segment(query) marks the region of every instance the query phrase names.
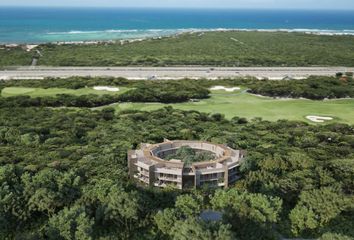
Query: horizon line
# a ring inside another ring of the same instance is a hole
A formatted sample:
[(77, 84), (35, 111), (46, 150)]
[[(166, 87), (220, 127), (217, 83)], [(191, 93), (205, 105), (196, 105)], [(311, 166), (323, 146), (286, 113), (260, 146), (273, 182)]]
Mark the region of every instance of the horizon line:
[(228, 8), (224, 7), (181, 7), (166, 6), (162, 7), (152, 6), (114, 6), (75, 6), (77, 5), (70, 6), (66, 6), (38, 5), (34, 6), (28, 5), (1, 5), (0, 3), (0, 7), (13, 8), (62, 8), (85, 9), (94, 9), (92, 8), (101, 9), (138, 9), (142, 10), (147, 9), (155, 9), (178, 10), (231, 10), (229, 11), (236, 10), (290, 10), (295, 11), (299, 10), (304, 11), (308, 10), (309, 11), (354, 11), (354, 8), (339, 8), (335, 9), (331, 8), (280, 8), (274, 7), (276, 8), (260, 7), (232, 7)]

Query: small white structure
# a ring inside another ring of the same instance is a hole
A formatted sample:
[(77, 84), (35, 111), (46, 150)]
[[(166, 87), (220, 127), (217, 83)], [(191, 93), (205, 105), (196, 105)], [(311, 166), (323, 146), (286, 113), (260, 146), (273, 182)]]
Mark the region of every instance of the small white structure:
[(331, 117), (315, 116), (306, 116), (306, 120), (307, 119), (313, 122), (318, 123), (324, 123), (325, 121), (329, 121), (334, 119)]
[(101, 86), (96, 86), (93, 88), (94, 90), (103, 91), (117, 92), (121, 89), (115, 87)]
[(209, 89), (212, 90), (223, 90), (228, 92), (232, 92), (242, 89), (239, 87), (233, 87), (229, 88), (224, 86), (215, 86)]

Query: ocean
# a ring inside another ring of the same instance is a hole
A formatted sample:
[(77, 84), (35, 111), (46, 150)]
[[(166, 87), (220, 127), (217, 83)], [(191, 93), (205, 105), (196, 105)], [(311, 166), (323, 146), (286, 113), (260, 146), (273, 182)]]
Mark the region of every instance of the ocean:
[(354, 11), (330, 11), (300, 10), (230, 10), (184, 9), (129, 9), (107, 8), (28, 8), (0, 7), (0, 43), (40, 43), (64, 41), (84, 41), (130, 39), (164, 36), (189, 31), (230, 29), (245, 30), (252, 30), (312, 32), (322, 34), (341, 34), (354, 35)]

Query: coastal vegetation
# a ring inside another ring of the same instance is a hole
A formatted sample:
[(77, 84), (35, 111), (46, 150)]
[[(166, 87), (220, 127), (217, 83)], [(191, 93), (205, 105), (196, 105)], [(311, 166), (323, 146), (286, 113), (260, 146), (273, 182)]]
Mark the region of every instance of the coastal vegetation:
[[(352, 126), (344, 124), (312, 125), (299, 121), (284, 120), (273, 122), (257, 119), (245, 121), (238, 117), (228, 120), (221, 115), (179, 110), (168, 107), (149, 112), (139, 111), (125, 111), (115, 112), (112, 107), (94, 111), (85, 108), (69, 109), (62, 108), (58, 109), (30, 107), (0, 107), (0, 239), (207, 239), (240, 240), (292, 238), (353, 239), (353, 225), (354, 131)], [(227, 145), (233, 148), (247, 150), (247, 157), (241, 166), (241, 179), (228, 190), (206, 188), (183, 192), (172, 189), (141, 188), (128, 178), (127, 150), (137, 147), (141, 142), (154, 143), (162, 142), (164, 138), (177, 139), (203, 140)], [(200, 216), (204, 210), (213, 210), (222, 213), (221, 221), (205, 221)]]
[(311, 77), (307, 79), (303, 80), (291, 81), (263, 81), (257, 82), (250, 87), (250, 93), (258, 94), (266, 96), (274, 97), (295, 98), (304, 98), (316, 100), (330, 99), (341, 98), (354, 98), (354, 81), (352, 75), (348, 76), (341, 76), (337, 78), (319, 77)]
[(30, 66), (33, 58), (39, 59), (37, 65), (48, 66), (156, 66), (189, 65), (232, 66), (315, 66), (354, 66), (354, 48), (353, 44), (354, 36), (328, 36), (300, 33), (274, 32), (260, 32), (229, 31), (223, 32), (188, 33), (177, 36), (131, 42), (103, 43), (91, 45), (83, 44), (72, 44), (60, 45), (47, 43), (28, 51), (20, 47), (0, 48), (0, 66)]

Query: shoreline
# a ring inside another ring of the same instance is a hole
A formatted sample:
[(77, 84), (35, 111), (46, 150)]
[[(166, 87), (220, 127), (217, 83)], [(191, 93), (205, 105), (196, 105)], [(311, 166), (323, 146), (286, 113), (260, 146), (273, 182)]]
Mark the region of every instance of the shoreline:
[[(157, 40), (165, 38), (171, 38), (186, 34), (200, 34), (200, 38), (205, 32), (250, 32), (273, 33), (294, 33), (325, 36), (354, 36), (354, 29), (350, 30), (346, 29), (342, 30), (316, 29), (302, 29), (298, 28), (290, 29), (268, 29), (224, 28), (215, 28), (209, 29), (205, 28), (189, 28), (187, 29), (142, 29), (112, 30), (84, 31), (67, 31), (69, 32), (44, 33), (47, 35), (69, 35), (69, 36), (82, 34), (83, 35), (87, 35), (99, 33), (107, 33), (134, 32), (138, 33), (159, 32), (162, 34), (142, 37), (125, 37), (108, 39), (84, 40), (62, 41), (42, 41), (15, 42), (17, 41), (9, 42), (0, 42), (0, 48), (6, 47), (7, 48), (30, 45), (43, 45), (47, 44), (60, 45), (85, 45), (108, 44), (118, 44), (116, 43), (124, 44), (148, 40)], [(163, 34), (164, 32), (169, 32), (169, 34)]]

